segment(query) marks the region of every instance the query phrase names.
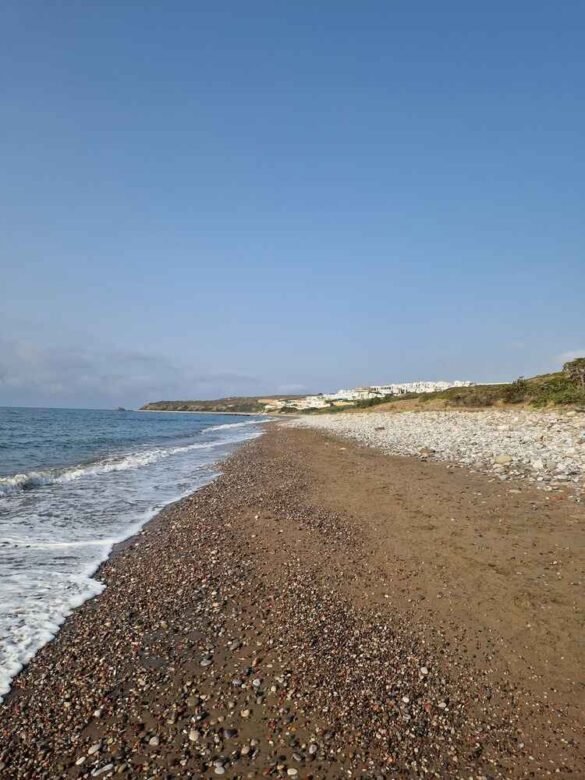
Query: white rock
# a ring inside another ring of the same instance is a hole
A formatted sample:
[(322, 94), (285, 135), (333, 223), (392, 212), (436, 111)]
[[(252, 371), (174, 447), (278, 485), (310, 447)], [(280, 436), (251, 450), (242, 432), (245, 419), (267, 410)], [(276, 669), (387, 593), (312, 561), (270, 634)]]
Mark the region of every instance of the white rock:
[(512, 462), (512, 456), (511, 456), (507, 454), (500, 454), (495, 457), (494, 462), (497, 464), (502, 465), (506, 465)]

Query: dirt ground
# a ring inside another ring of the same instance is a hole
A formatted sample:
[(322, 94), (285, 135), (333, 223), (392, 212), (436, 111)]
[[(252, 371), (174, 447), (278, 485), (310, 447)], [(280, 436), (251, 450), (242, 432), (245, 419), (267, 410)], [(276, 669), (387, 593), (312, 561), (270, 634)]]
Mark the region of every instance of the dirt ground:
[(294, 432), (295, 446), (311, 474), (310, 493), (312, 501), (348, 515), (368, 540), (371, 565), (371, 591), (361, 590), (355, 597), (383, 598), (423, 622), (464, 627), (470, 633), (469, 652), (535, 692), (577, 708), (583, 705), (585, 657), (584, 638), (585, 508), (561, 494), (551, 495), (521, 483), (506, 483), (459, 467), (403, 457), (394, 457), (319, 433), (304, 430)]

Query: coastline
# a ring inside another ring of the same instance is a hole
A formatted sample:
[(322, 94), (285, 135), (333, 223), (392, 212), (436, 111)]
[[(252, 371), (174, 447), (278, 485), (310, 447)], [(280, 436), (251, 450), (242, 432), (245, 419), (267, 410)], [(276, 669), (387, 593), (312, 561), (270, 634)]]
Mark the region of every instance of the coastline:
[(163, 410), (155, 409), (145, 409), (141, 408), (134, 410), (125, 410), (128, 411), (156, 413), (189, 414), (215, 415), (244, 416), (258, 417), (269, 416), (264, 412), (243, 412), (221, 411), (199, 410), (171, 410), (167, 409)]
[[(176, 777), (338, 776), (350, 769), (354, 776), (412, 775), (522, 777), (534, 772), (579, 771), (584, 757), (577, 752), (575, 616), (558, 595), (571, 588), (567, 582), (552, 582), (542, 611), (527, 588), (540, 552), (575, 526), (570, 514), (584, 516), (582, 507), (546, 504), (535, 491), (511, 499), (483, 476), (440, 464), (388, 456), (309, 431), (276, 426), (222, 463), (222, 475), (214, 482), (162, 510), (138, 534), (117, 545), (95, 576), (108, 587), (73, 613), (52, 643), (44, 647), (18, 677), (0, 712), (0, 763), (12, 778), (78, 777), (168, 773)], [(514, 547), (526, 571), (517, 583), (504, 557)], [(537, 548), (530, 559), (523, 554), (528, 510)], [(509, 505), (508, 527), (483, 522)], [(521, 627), (534, 613), (541, 623), (523, 640)], [(570, 640), (551, 648), (552, 637), (560, 625)], [(563, 553), (563, 572), (572, 581), (574, 562)], [(480, 582), (475, 582), (473, 567), (485, 563)], [(543, 700), (536, 692), (553, 687), (556, 692)], [(444, 541), (452, 541), (453, 557), (448, 559)], [(448, 513), (461, 512), (453, 528)], [(479, 491), (484, 505), (473, 513)], [(541, 644), (551, 657), (535, 652)]]
[[(257, 435), (266, 427), (258, 418), (234, 418), (223, 415), (171, 418), (135, 417), (132, 421), (108, 411), (47, 411), (40, 414), (19, 410), (0, 421), (0, 429), (9, 431), (7, 455), (2, 463), (7, 476), (0, 476), (1, 549), (0, 604), (0, 700), (10, 691), (10, 682), (42, 646), (52, 639), (68, 615), (87, 599), (97, 595), (102, 587), (93, 576), (117, 542), (134, 535), (166, 505), (179, 500), (214, 478), (215, 464), (233, 451), (233, 445)], [(37, 435), (42, 445), (34, 451), (19, 448), (17, 436), (10, 434), (11, 424), (30, 443)], [(97, 432), (93, 442), (91, 429)]]

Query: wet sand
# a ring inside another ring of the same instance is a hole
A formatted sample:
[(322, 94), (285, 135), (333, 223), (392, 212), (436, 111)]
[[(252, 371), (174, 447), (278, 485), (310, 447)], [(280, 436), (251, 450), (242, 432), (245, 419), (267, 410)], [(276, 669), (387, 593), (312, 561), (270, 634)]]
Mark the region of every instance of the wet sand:
[(264, 437), (244, 446), (225, 465), (221, 479), (165, 510), (138, 536), (118, 550), (98, 573), (107, 590), (72, 614), (54, 642), (42, 649), (20, 677), (0, 711), (0, 773), (3, 778), (160, 777), (429, 777), (468, 778), (585, 776), (582, 725), (584, 507), (561, 495), (550, 496), (525, 485), (506, 483), (443, 464), (390, 456), (311, 431), (272, 426)]

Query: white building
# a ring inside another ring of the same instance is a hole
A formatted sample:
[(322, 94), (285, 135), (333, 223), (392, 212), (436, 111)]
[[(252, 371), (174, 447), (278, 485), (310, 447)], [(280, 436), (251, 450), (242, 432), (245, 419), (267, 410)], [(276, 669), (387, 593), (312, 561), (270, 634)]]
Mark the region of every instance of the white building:
[(367, 387), (359, 387), (352, 390), (340, 390), (335, 393), (322, 395), (324, 399), (334, 401), (343, 400), (352, 401), (365, 400), (388, 396), (392, 396), (401, 395), (409, 393), (427, 393), (440, 391), (455, 387), (464, 387), (471, 386), (473, 383), (469, 381), (455, 380), (453, 381), (419, 381), (407, 383), (398, 383), (375, 385)]

